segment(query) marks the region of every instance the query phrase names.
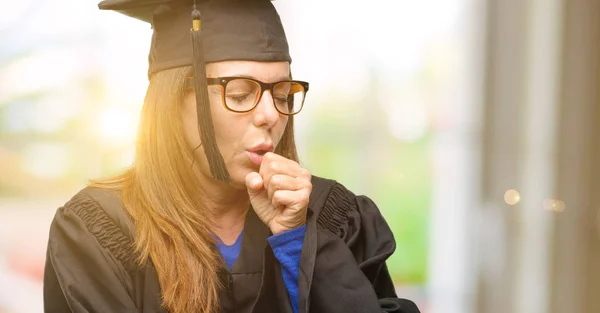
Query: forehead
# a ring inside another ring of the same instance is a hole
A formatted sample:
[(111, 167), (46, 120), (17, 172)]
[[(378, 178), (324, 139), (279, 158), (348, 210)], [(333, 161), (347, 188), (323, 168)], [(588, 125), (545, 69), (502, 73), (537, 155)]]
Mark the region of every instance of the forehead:
[(207, 63), (206, 68), (207, 77), (241, 76), (248, 76), (264, 82), (273, 82), (286, 79), (290, 79), (290, 69), (289, 62), (285, 61), (281, 62), (268, 62), (246, 61), (223, 61), (217, 62)]

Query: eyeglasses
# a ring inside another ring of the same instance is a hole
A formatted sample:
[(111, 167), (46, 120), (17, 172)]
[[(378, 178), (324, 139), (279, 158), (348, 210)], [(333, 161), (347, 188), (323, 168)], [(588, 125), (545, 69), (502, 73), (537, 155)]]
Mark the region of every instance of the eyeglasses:
[[(304, 81), (288, 80), (271, 83), (265, 83), (252, 78), (238, 77), (219, 77), (215, 78), (207, 78), (207, 85), (221, 85), (221, 92), (222, 102), (226, 109), (239, 113), (244, 113), (253, 110), (258, 104), (265, 90), (269, 90), (275, 107), (280, 114), (287, 115), (294, 115), (300, 112), (303, 106), (306, 94), (309, 88), (309, 83)], [(193, 77), (188, 78), (188, 88), (193, 88)]]

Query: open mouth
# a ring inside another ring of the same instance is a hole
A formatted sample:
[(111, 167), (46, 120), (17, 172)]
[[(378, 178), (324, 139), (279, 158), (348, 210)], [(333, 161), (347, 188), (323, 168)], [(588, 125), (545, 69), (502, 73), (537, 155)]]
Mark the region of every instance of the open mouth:
[(258, 150), (254, 151), (248, 151), (248, 155), (251, 161), (255, 164), (260, 166), (261, 163), (264, 156), (268, 151), (266, 150)]

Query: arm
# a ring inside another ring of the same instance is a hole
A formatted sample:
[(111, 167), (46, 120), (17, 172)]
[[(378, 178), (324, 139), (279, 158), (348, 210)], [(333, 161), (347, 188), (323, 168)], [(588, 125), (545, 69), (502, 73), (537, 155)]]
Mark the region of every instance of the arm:
[(301, 253), (306, 229), (306, 225), (269, 237), (268, 241), (273, 251), (275, 257), (281, 265), (282, 275), (290, 300), (291, 305), (294, 313), (298, 313), (298, 277)]
[(112, 253), (111, 248), (119, 249), (122, 237), (117, 226), (105, 215), (100, 207), (84, 195), (79, 194), (62, 208), (58, 210), (51, 225), (47, 253), (44, 277), (44, 304), (45, 312), (52, 313), (57, 312), (137, 312), (136, 306), (126, 290), (126, 271), (123, 267), (119, 255)]
[(415, 313), (420, 312), (415, 304), (408, 300), (398, 298), (385, 263), (387, 259), (395, 251), (395, 242), (390, 228), (377, 207), (368, 197), (356, 196), (341, 185), (337, 184), (330, 193), (317, 220), (318, 228), (317, 254), (311, 293), (311, 312), (378, 312)]
[(396, 294), (394, 285), (388, 270), (386, 262), (387, 258), (392, 255), (395, 250), (396, 246), (395, 240), (392, 232), (380, 211), (372, 200), (365, 196), (356, 196), (357, 210), (350, 213), (348, 225), (354, 225), (354, 231), (352, 236), (347, 237), (347, 243), (359, 265), (359, 267), (368, 279), (374, 289), (381, 307), (384, 312), (406, 312), (415, 313), (419, 311), (416, 305), (411, 301), (406, 299), (398, 298)]

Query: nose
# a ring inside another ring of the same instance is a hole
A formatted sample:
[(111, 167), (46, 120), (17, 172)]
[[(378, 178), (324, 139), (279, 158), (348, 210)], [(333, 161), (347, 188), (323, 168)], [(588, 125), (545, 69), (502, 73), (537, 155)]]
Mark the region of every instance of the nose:
[(255, 109), (253, 110), (254, 114), (254, 121), (256, 126), (261, 127), (266, 126), (267, 128), (271, 128), (279, 121), (280, 113), (276, 109), (273, 100), (273, 98), (269, 90), (265, 90), (261, 96), (257, 105)]

